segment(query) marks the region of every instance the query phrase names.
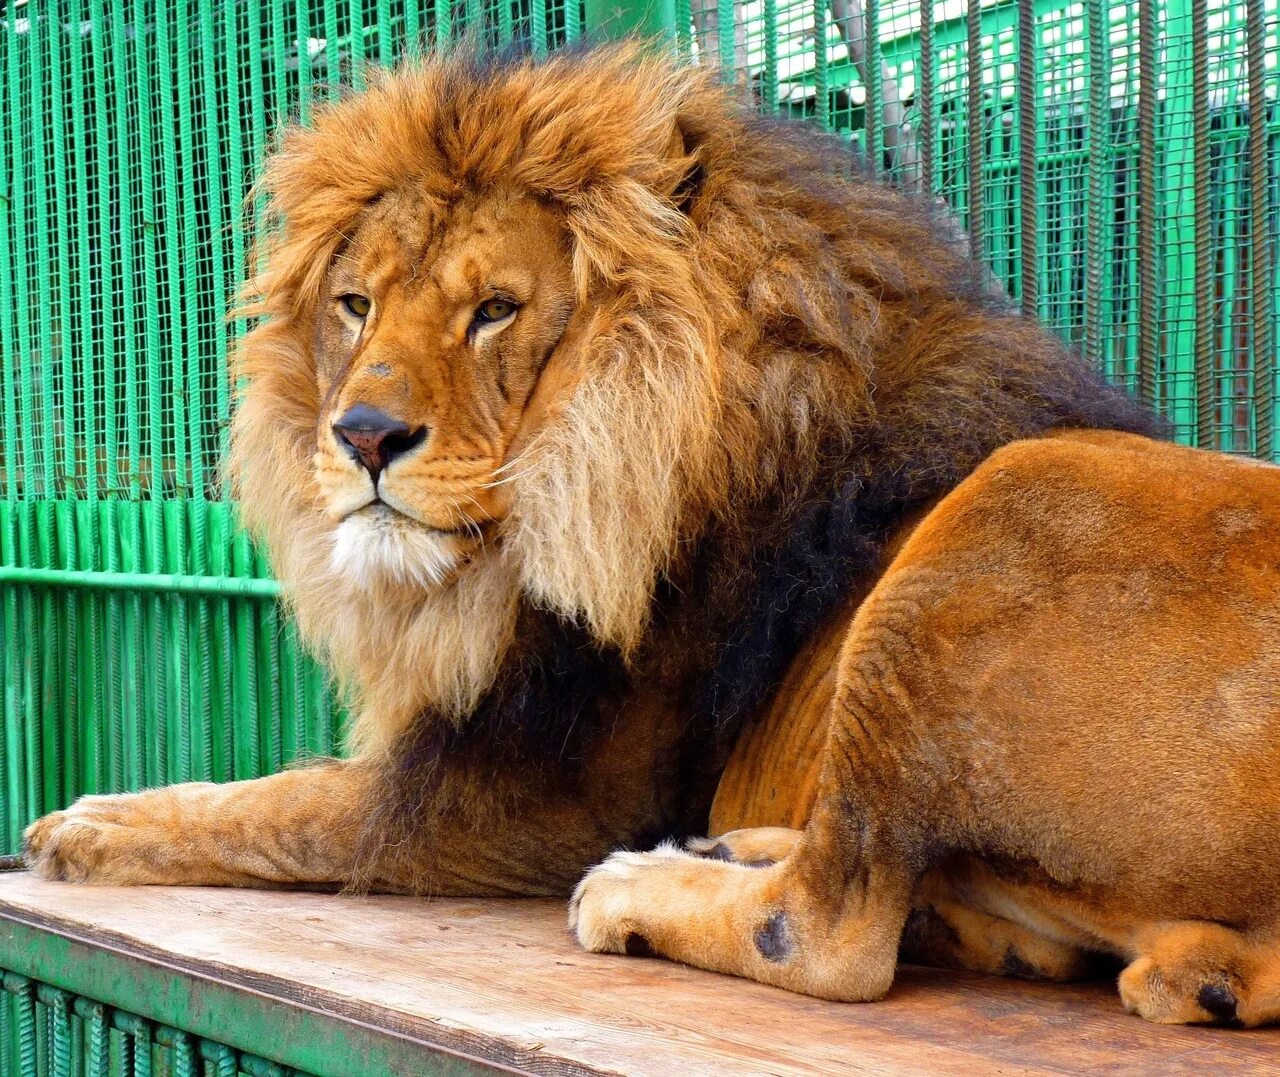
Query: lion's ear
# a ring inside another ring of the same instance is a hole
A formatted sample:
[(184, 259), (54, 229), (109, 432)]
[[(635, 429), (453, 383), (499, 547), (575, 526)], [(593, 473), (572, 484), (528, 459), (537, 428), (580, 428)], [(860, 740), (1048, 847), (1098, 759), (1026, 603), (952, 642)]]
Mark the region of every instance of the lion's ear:
[(665, 193), (681, 212), (689, 215), (701, 192), (705, 176), (699, 153), (701, 141), (680, 118), (673, 125), (667, 148), (666, 156), (672, 167), (671, 173), (672, 179), (670, 187)]

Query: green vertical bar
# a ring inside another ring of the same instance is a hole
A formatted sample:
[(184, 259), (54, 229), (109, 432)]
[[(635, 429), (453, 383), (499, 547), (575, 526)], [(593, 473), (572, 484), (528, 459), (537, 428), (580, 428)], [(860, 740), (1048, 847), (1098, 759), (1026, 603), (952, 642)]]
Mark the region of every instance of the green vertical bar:
[[(1264, 459), (1280, 459), (1276, 435), (1276, 270), (1273, 259), (1276, 237), (1273, 230), (1268, 189), (1271, 185), (1267, 123), (1268, 119), (1266, 57), (1267, 18), (1264, 0), (1246, 0), (1246, 37), (1248, 70), (1250, 190), (1250, 252), (1253, 392), (1256, 436), (1255, 451)], [(1276, 15), (1273, 6), (1270, 24), (1274, 31)]]
[[(674, 0), (672, 13), (673, 15), (677, 53), (680, 58), (687, 62), (691, 61), (693, 44), (691, 0)], [(577, 5), (576, 0), (566, 0), (566, 27), (569, 12), (573, 10), (575, 17), (575, 37)], [(766, 8), (772, 4), (776, 4), (776, 0), (765, 0)], [(770, 40), (766, 38), (765, 48), (770, 48)]]
[[(260, 0), (246, 0), (246, 29), (248, 82), (249, 86), (248, 114), (250, 144), (247, 163), (254, 172), (261, 165), (266, 149), (266, 136), (267, 108), (264, 69), (263, 40), (265, 33)], [(330, 60), (337, 46), (335, 34), (327, 39), (326, 55)], [(245, 263), (237, 266), (238, 272), (249, 275), (254, 273), (261, 267)], [(327, 0), (327, 10), (331, 10), (334, 0)], [(255, 214), (255, 208), (248, 208), (251, 219)]]
[[(295, 30), (294, 39), (298, 76), (298, 111), (301, 122), (308, 122), (312, 113), (309, 42), (308, 20), (309, 0), (297, 0), (295, 7)], [(208, 5), (202, 5), (202, 13), (209, 10)]]
[[(434, 17), (435, 41), (441, 44), (449, 43), (454, 35), (451, 0), (434, 0)], [(570, 0), (570, 5), (576, 9), (576, 5)], [(566, 21), (568, 18), (568, 9), (566, 9)]]
[[(172, 61), (173, 47), (168, 4), (157, 5), (155, 36), (158, 86), (162, 87), (157, 191), (164, 198), (160, 224), (164, 238), (165, 260), (165, 283), (163, 309), (166, 315), (164, 349), (152, 357), (153, 377), (160, 377), (162, 357), (167, 359), (170, 404), (165, 439), (172, 439), (174, 464), (177, 469), (187, 439), (183, 376), (185, 347), (183, 337), (182, 233), (179, 212), (180, 191), (177, 164), (179, 151), (172, 97), (176, 79)], [(174, 781), (191, 777), (189, 732), (179, 716), (186, 703), (179, 666), (184, 643), (173, 613), (177, 603), (156, 598), (152, 603), (152, 631), (159, 692), (163, 698), (157, 724), (157, 745), (165, 780)], [(173, 556), (174, 537), (170, 515), (157, 487), (152, 498), (150, 537), (152, 571), (171, 570), (181, 564)]]
[[(86, 442), (96, 447), (100, 444), (96, 421), (101, 417), (103, 425), (106, 488), (109, 497), (118, 492), (117, 454), (114, 408), (107, 398), (108, 392), (113, 393), (115, 363), (114, 336), (103, 314), (99, 333), (103, 403), (100, 410), (96, 397), (93, 367), (85, 380)], [(90, 0), (90, 68), (94, 82), (92, 88), (85, 79), (85, 92), (93, 101), (93, 145), (104, 152), (110, 141), (107, 115), (102, 14), (98, 0)], [(108, 213), (99, 213), (97, 290), (99, 295), (113, 294), (112, 262), (106, 254), (112, 249), (113, 237)], [(102, 207), (111, 205), (112, 189), (110, 170), (100, 161), (97, 173), (96, 205)], [(87, 311), (92, 312), (97, 306), (96, 300), (85, 296)], [(87, 248), (83, 253), (87, 264), (91, 252)]]
[[(160, 60), (161, 87), (169, 87), (164, 78), (169, 61), (168, 8), (156, 11), (153, 57), (139, 42), (137, 58), (138, 114), (138, 151), (144, 167), (141, 179), (142, 225), (142, 268), (145, 308), (142, 340), (147, 364), (147, 438), (151, 445), (151, 496), (147, 503), (145, 523), (140, 513), (138, 520), (146, 535), (146, 542), (138, 542), (130, 567), (153, 572), (163, 571), (160, 543), (160, 493), (164, 486), (164, 416), (169, 409), (160, 380), (160, 361), (165, 351), (160, 334), (160, 270), (158, 246), (161, 224), (156, 205), (157, 159), (152, 111), (156, 102), (150, 81), (155, 58)], [(150, 622), (155, 616), (154, 602), (144, 605), (136, 597), (131, 604), (134, 655), (141, 666), (137, 684), (142, 696), (136, 707), (137, 743), (136, 784), (162, 779), (164, 762), (157, 773), (154, 762), (148, 771), (147, 758), (154, 760), (164, 742), (163, 724), (152, 687), (160, 654), (142, 658), (151, 649), (144, 640), (156, 638)], [(169, 186), (169, 177), (165, 177), (166, 201), (178, 198), (177, 185)], [(165, 228), (166, 240), (174, 234)]]
[[(340, 32), (337, 8), (337, 0), (324, 0), (325, 70), (329, 96), (333, 100), (341, 83), (341, 68), (339, 59), (340, 45)], [(255, 26), (254, 17), (251, 12), (249, 23), (251, 35), (254, 44), (261, 35), (253, 32)]]
[[(12, 285), (13, 233), (17, 219), (12, 215), (13, 191), (10, 179), (8, 140), (0, 139), (0, 393), (8, 462), (3, 479), (3, 501), (0, 505), (0, 564), (17, 564), (17, 500), (21, 489), (12, 454), (18, 425), (16, 363), (20, 353), (13, 322), (13, 289)], [(3, 781), (4, 804), (0, 804), (0, 819), (4, 828), (0, 835), (5, 853), (16, 851), (23, 822), (27, 816), (27, 791), (23, 779), (21, 714), (17, 682), (17, 642), (22, 636), (15, 588), (0, 587), (3, 635), (0, 639), (0, 657), (4, 674), (0, 684), (0, 777)], [(3, 112), (14, 130), (12, 101), (7, 77), (0, 77), (0, 93), (4, 99)], [(6, 57), (12, 53), (11, 30), (6, 26), (1, 30), (6, 36)]]
[[(0, 139), (0, 384), (3, 394), (2, 406), (6, 460), (3, 478), (4, 497), (9, 509), (6, 516), (5, 531), (0, 532), (0, 542), (11, 537), (8, 528), (17, 526), (15, 505), (22, 487), (12, 456), (19, 427), (17, 376), (18, 357), (22, 354), (13, 320), (14, 300), (14, 231), (22, 226), (22, 219), (13, 212), (15, 184), (11, 175), (10, 152), (12, 139)], [(4, 96), (4, 113), (10, 132), (19, 130), (9, 72), (15, 46), (11, 41), (12, 31), (6, 26), (0, 29), (6, 37), (4, 77), (0, 79), (0, 91)]]
[(816, 118), (824, 128), (830, 128), (830, 108), (827, 83), (828, 53), (827, 44), (827, 0), (813, 0), (814, 36), (814, 83)]
[(402, 48), (403, 53), (410, 57), (420, 56), (424, 42), (422, 16), (419, 6), (418, 0), (405, 0), (404, 7), (404, 38)]
[(105, 1008), (100, 1002), (86, 1003), (89, 1018), (88, 1045), (88, 1057), (86, 1061), (85, 1077), (107, 1077), (109, 1062), (108, 1053), (109, 1039)]
[(864, 109), (866, 129), (866, 148), (868, 157), (877, 173), (884, 169), (884, 151), (882, 83), (882, 68), (878, 0), (864, 0), (865, 10), (865, 30), (866, 76)]
[(1087, 70), (1089, 103), (1087, 185), (1086, 271), (1083, 349), (1088, 360), (1101, 364), (1112, 378), (1116, 372), (1110, 369), (1104, 354), (1102, 327), (1103, 262), (1106, 257), (1106, 224), (1108, 209), (1104, 183), (1109, 166), (1109, 111), (1110, 77), (1109, 72), (1107, 12), (1102, 0), (1087, 0), (1085, 12), (1087, 33), (1088, 63)]
[(1138, 0), (1139, 92), (1138, 112), (1139, 206), (1137, 253), (1139, 265), (1139, 333), (1138, 388), (1140, 399), (1155, 404), (1159, 327), (1157, 323), (1159, 300), (1156, 266), (1158, 254), (1156, 246), (1156, 203), (1158, 196), (1156, 166), (1156, 117), (1159, 94), (1157, 66), (1157, 29), (1155, 7), (1156, 0)]
[(761, 90), (765, 110), (772, 115), (779, 112), (778, 90), (778, 17), (777, 0), (764, 0), (762, 12), (764, 42), (764, 61), (761, 73)]
[[(76, 552), (67, 556), (69, 564), (91, 569), (97, 565), (97, 531), (90, 506), (98, 501), (101, 472), (98, 410), (95, 377), (102, 346), (95, 325), (101, 298), (94, 271), (93, 233), (95, 201), (88, 174), (89, 140), (87, 125), (92, 91), (84, 65), (85, 41), (79, 29), (86, 24), (81, 0), (72, 0), (68, 11), (70, 66), (70, 81), (72, 97), (73, 183), (77, 195), (72, 201), (76, 208), (75, 250), (78, 320), (74, 362), (66, 364), (76, 377), (84, 460), (84, 500), (75, 505)], [(86, 730), (97, 721), (97, 682), (91, 671), (99, 651), (99, 636), (91, 612), (96, 606), (90, 597), (69, 594), (67, 636), (72, 667), (67, 680), (73, 691), (64, 720), (68, 733), (67, 781), (76, 795), (88, 788), (92, 764), (86, 745), (92, 741)]]
[[(32, 104), (37, 107), (31, 122), (31, 174), (33, 193), (36, 268), (35, 347), (25, 355), (37, 357), (39, 370), (38, 407), (27, 405), (28, 424), (35, 427), (41, 466), (40, 488), (27, 490), (27, 497), (32, 499), (32, 519), (36, 526), (31, 533), (36, 560), (26, 562), (50, 566), (49, 499), (56, 496), (56, 456), (54, 450), (54, 340), (50, 229), (45, 106), (50, 103), (45, 92), (44, 37), (37, 14), (27, 26), (28, 76)], [(54, 701), (59, 692), (54, 681), (54, 644), (51, 637), (54, 620), (50, 590), (42, 588), (28, 597), (33, 629), (23, 645), (32, 653), (32, 725), (38, 732), (36, 756), (42, 810), (61, 806), (60, 724)]]
[(934, 17), (933, 0), (920, 0), (919, 50), (919, 102), (920, 108), (919, 135), (921, 168), (920, 175), (920, 187), (925, 196), (931, 198), (937, 188), (934, 164), (935, 132), (934, 78), (935, 74), (934, 41)]
[(42, 986), (39, 991), (50, 1007), (52, 1014), (51, 1028), (52, 1032), (53, 1077), (70, 1077), (71, 1061), (71, 1035), (69, 1025), (68, 996), (62, 991)]
[[(202, 400), (203, 377), (199, 277), (187, 277), (183, 282), (185, 338), (183, 352), (186, 361), (185, 396), (176, 396), (179, 412), (185, 411), (188, 440), (176, 439), (175, 454), (177, 464), (176, 491), (184, 498), (172, 518), (178, 534), (189, 537), (177, 545), (172, 571), (206, 573), (208, 550), (203, 504), (205, 493), (205, 411)], [(214, 772), (210, 683), (208, 605), (201, 597), (176, 601), (182, 612), (181, 652), (189, 695), (187, 701), (192, 721), (186, 728), (192, 743), (191, 755), (197, 779), (212, 780)], [(179, 141), (184, 162), (187, 198), (183, 213), (182, 248), (192, 258), (200, 248), (197, 226), (197, 205), (208, 205), (212, 191), (195, 183), (201, 156), (196, 131), (194, 82), (196, 73), (191, 55), (190, 22), (184, 16), (176, 26), (176, 56)], [(309, 84), (299, 61), (299, 87)], [(194, 612), (194, 626), (185, 615)]]
[(47, 18), (50, 78), (52, 155), (54, 175), (54, 203), (59, 209), (54, 218), (57, 235), (59, 353), (57, 359), (57, 370), (61, 377), (61, 398), (58, 413), (62, 424), (63, 456), (60, 480), (50, 495), (62, 498), (75, 496), (78, 476), (77, 448), (83, 445), (77, 427), (77, 418), (81, 411), (77, 401), (75, 373), (79, 365), (73, 360), (78, 342), (74, 339), (73, 284), (76, 261), (73, 256), (70, 235), (73, 226), (72, 201), (68, 179), (68, 151), (64, 99), (72, 84), (62, 53), (63, 24), (55, 9), (55, 17)]
[(1037, 27), (1033, 0), (1018, 0), (1017, 40), (1018, 44), (1018, 83), (1017, 87), (1019, 218), (1020, 262), (1020, 295), (1022, 312), (1028, 317), (1036, 317), (1038, 313), (1038, 272), (1037, 243), (1039, 235), (1036, 148), (1037, 83), (1036, 72)]
[(986, 263), (986, 252), (984, 236), (984, 168), (982, 78), (983, 61), (982, 54), (981, 0), (967, 0), (966, 28), (967, 32), (966, 66), (967, 78), (967, 162), (969, 231), (972, 256)]
[[(33, 985), (27, 980), (16, 977), (6, 977), (6, 989), (15, 992), (17, 1005), (18, 1051), (22, 1075), (36, 1074), (36, 1041), (37, 1037), (34, 992)], [(16, 980), (16, 990), (10, 984)]]
[[(31, 126), (32, 138), (32, 175), (34, 194), (35, 259), (37, 291), (35, 310), (38, 320), (38, 350), (26, 354), (39, 357), (40, 387), (39, 453), (42, 465), (42, 499), (57, 497), (56, 458), (54, 450), (54, 377), (57, 361), (53, 348), (53, 283), (51, 278), (52, 252), (49, 232), (53, 225), (48, 204), (49, 186), (47, 173), (48, 153), (45, 146), (48, 124), (45, 113), (49, 103), (43, 53), (43, 36), (39, 31), (39, 23), (49, 19), (48, 14), (41, 20), (38, 14), (31, 22), (29, 31), (31, 98), (28, 106), (36, 109)], [(41, 530), (40, 543), (47, 549), (50, 537), (44, 527), (47, 516), (40, 515)]]
[[(17, 231), (17, 240), (12, 249), (11, 273), (14, 308), (17, 312), (17, 349), (13, 353), (18, 375), (18, 404), (17, 439), (22, 461), (20, 471), (22, 499), (32, 499), (35, 489), (33, 426), (33, 391), (31, 383), (31, 364), (20, 361), (19, 357), (33, 354), (29, 317), (33, 306), (29, 285), (33, 277), (27, 263), (28, 228), (31, 217), (27, 202), (27, 182), (21, 133), (30, 123), (27, 101), (20, 79), (22, 49), (19, 44), (30, 35), (13, 35), (6, 57), (12, 177), (10, 192), (11, 219)], [(13, 440), (11, 436), (6, 439), (8, 451), (12, 452)]]
[(1195, 430), (1196, 443), (1204, 448), (1215, 447), (1218, 441), (1216, 402), (1214, 335), (1213, 266), (1214, 255), (1210, 211), (1210, 128), (1208, 74), (1208, 0), (1191, 0), (1192, 33), (1192, 130), (1194, 165), (1194, 225), (1195, 245), (1194, 268), (1195, 312), (1194, 339), (1194, 374), (1196, 391)]
[(120, 260), (120, 292), (122, 307), (124, 353), (122, 370), (125, 392), (124, 409), (126, 448), (128, 463), (128, 495), (136, 500), (140, 495), (140, 424), (138, 420), (137, 385), (138, 358), (132, 324), (136, 310), (133, 238), (134, 234), (132, 197), (136, 185), (129, 169), (129, 144), (133, 122), (129, 112), (133, 97), (129, 90), (127, 46), (129, 40), (122, 5), (116, 4), (112, 6), (111, 59), (110, 79), (114, 88), (116, 128), (112, 140), (116, 152), (117, 186), (113, 200), (119, 210), (119, 233), (110, 249), (117, 250)]
[(285, 0), (270, 0), (270, 18), (268, 34), (271, 47), (271, 70), (274, 105), (272, 115), (283, 118), (289, 115), (287, 36), (285, 20)]
[[(351, 75), (353, 83), (357, 88), (363, 88), (365, 81), (365, 47), (363, 17), (363, 6), (360, 0), (352, 0), (349, 10), (350, 24), (350, 37)], [(468, 0), (469, 7), (473, 0)]]
[[(223, 201), (228, 185), (223, 172), (223, 151), (228, 148), (231, 140), (220, 123), (216, 103), (220, 99), (216, 43), (219, 39), (214, 24), (214, 5), (200, 5), (200, 97), (204, 104), (205, 155), (208, 197), (204, 200), (209, 226), (208, 253), (210, 264), (211, 298), (214, 305), (206, 321), (212, 329), (213, 345), (212, 377), (214, 384), (213, 414), (204, 416), (213, 422), (218, 433), (216, 445), (217, 459), (224, 459), (229, 446), (230, 404), (227, 335), (222, 313), (226, 308), (230, 293), (226, 270), (226, 247), (227, 229), (224, 222)], [(231, 112), (232, 122), (226, 126), (239, 130), (238, 114)], [(208, 492), (201, 486), (194, 495), (203, 501)], [(230, 7), (217, 8), (230, 21)]]
[(734, 0), (716, 0), (718, 33), (718, 61), (721, 79), (728, 83), (732, 83), (736, 76), (736, 44), (735, 5)]
[(378, 50), (378, 59), (380, 64), (388, 65), (395, 59), (395, 41), (392, 26), (393, 22), (389, 0), (378, 0), (376, 10)]
[(540, 57), (545, 55), (548, 48), (547, 14), (545, 0), (531, 0), (530, 11), (530, 32), (532, 51), (534, 56)]
[(1163, 161), (1158, 241), (1164, 269), (1165, 301), (1160, 317), (1160, 337), (1163, 342), (1164, 384), (1160, 398), (1163, 410), (1173, 421), (1177, 436), (1184, 440), (1193, 436), (1196, 424), (1195, 400), (1196, 296), (1197, 264), (1195, 214), (1186, 210), (1195, 203), (1195, 140), (1175, 125), (1180, 121), (1188, 127), (1194, 127), (1195, 89), (1190, 34), (1169, 32), (1171, 26), (1187, 27), (1191, 23), (1190, 0), (1168, 0), (1164, 9), (1164, 51), (1161, 69), (1164, 74), (1163, 131), (1157, 130), (1157, 144), (1163, 148)]
[[(229, 626), (228, 641), (234, 640), (234, 716), (239, 734), (236, 739), (235, 778), (255, 777), (260, 764), (260, 743), (257, 671), (255, 652), (264, 646), (264, 641), (254, 633), (254, 603), (243, 600), (235, 603), (233, 626)], [(238, 577), (252, 575), (244, 542), (235, 542), (231, 549), (231, 572)]]

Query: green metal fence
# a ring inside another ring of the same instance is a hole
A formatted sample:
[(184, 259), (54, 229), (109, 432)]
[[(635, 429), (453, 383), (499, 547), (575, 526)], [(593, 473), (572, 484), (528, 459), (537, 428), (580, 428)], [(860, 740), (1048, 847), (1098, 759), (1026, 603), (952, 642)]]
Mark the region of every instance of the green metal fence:
[(301, 1072), (168, 1025), (152, 1023), (132, 1013), (108, 1007), (98, 1002), (16, 974), (0, 974), (0, 1073), (7, 1077), (46, 1075), (53, 1077), (279, 1077), (307, 1077)]
[(717, 65), (765, 110), (803, 116), (844, 133), (898, 181), (947, 199), (995, 274), (1025, 306), (1171, 415), (1184, 440), (1275, 457), (1276, 258), (1280, 223), (1280, 0), (1137, 0), (1137, 6), (1101, 0), (946, 0), (921, 9), (918, 0), (683, 0), (614, 4), (529, 0), (231, 0), (221, 3), (30, 0), (5, 6), (0, 30), (0, 422), (0, 850), (15, 850), (24, 823), (83, 794), (189, 779), (243, 778), (279, 768), (298, 753), (331, 751), (344, 724), (318, 668), (297, 650), (264, 561), (239, 532), (216, 478), (234, 396), (224, 366), (236, 332), (222, 317), (248, 255), (241, 200), (281, 118), (306, 116), (335, 88), (438, 37), (471, 31), (548, 50), (577, 37), (638, 27), (664, 33), (692, 61)]

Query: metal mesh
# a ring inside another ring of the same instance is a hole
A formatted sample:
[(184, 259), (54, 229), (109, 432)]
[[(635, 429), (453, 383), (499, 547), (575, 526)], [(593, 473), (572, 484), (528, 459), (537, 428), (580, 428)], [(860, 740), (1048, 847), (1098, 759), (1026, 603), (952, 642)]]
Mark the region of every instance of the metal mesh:
[(918, 0), (756, 0), (743, 4), (692, 0), (688, 52), (751, 92), (762, 109), (812, 118), (841, 133), (901, 184), (940, 195), (952, 206), (994, 275), (1024, 306), (1167, 414), (1182, 441), (1278, 459), (1275, 426), (1277, 251), (1280, 220), (1280, 7), (1278, 0), (1143, 0), (1139, 5), (1063, 0), (949, 0), (922, 7)]
[(216, 479), (233, 394), (223, 371), (234, 332), (222, 317), (246, 259), (242, 198), (279, 120), (309, 112), (339, 85), (360, 82), (364, 68), (467, 30), (544, 49), (630, 27), (666, 31), (689, 59), (718, 66), (765, 110), (809, 118), (844, 134), (898, 182), (948, 200), (996, 277), (1030, 310), (1172, 416), (1181, 439), (1275, 458), (1276, 257), (1280, 223), (1280, 0), (1138, 0), (1137, 6), (1100, 0), (947, 0), (922, 10), (918, 0), (666, 0), (660, 4), (522, 0), (229, 0), (225, 3), (10, 2), (0, 21), (0, 301), (0, 848), (15, 849), (24, 822), (81, 794), (189, 779), (244, 778), (279, 768), (298, 753), (333, 751), (343, 728), (320, 671), (297, 650), (263, 560), (239, 533)]

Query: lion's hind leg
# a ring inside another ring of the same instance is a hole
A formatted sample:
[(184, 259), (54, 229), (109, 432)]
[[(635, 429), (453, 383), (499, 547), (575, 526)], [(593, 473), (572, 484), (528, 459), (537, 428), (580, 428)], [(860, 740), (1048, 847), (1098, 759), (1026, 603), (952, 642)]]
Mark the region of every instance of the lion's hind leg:
[(1102, 966), (1100, 955), (1037, 933), (1014, 921), (957, 903), (943, 901), (924, 903), (916, 901), (906, 924), (900, 949), (900, 959), (905, 962), (1034, 980), (1067, 981), (1083, 979), (1097, 974)]
[[(937, 967), (1040, 980), (1067, 981), (1090, 977), (1115, 966), (1099, 953), (1039, 933), (1015, 921), (969, 905), (953, 885), (945, 867), (929, 871), (916, 890), (900, 946), (899, 960)], [(736, 829), (715, 837), (691, 839), (685, 847), (701, 857), (764, 868), (785, 859), (796, 849), (804, 832), (779, 826)]]
[(1274, 931), (1260, 939), (1218, 923), (1203, 921), (1178, 921), (1152, 925), (1139, 932), (1135, 944), (1138, 956), (1120, 973), (1119, 990), (1127, 1010), (1158, 1023), (1199, 1023), (1250, 1027), (1280, 1021), (1280, 940)]
[(1118, 967), (1111, 957), (1083, 946), (1084, 938), (1073, 941), (1047, 935), (996, 911), (1009, 905), (990, 901), (984, 892), (989, 873), (969, 857), (956, 857), (928, 871), (913, 894), (913, 907), (903, 935), (899, 958), (905, 962), (1034, 980), (1071, 981), (1112, 973)]

